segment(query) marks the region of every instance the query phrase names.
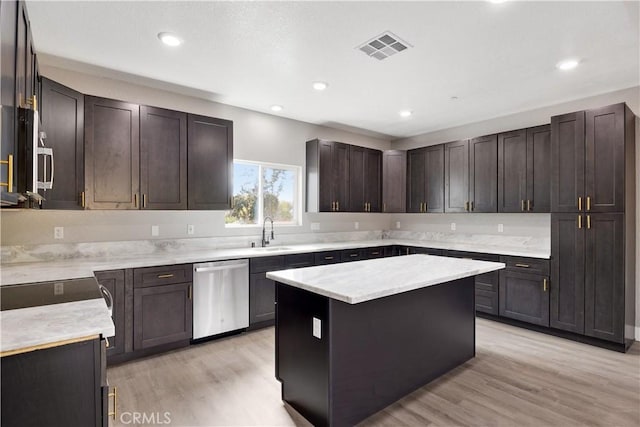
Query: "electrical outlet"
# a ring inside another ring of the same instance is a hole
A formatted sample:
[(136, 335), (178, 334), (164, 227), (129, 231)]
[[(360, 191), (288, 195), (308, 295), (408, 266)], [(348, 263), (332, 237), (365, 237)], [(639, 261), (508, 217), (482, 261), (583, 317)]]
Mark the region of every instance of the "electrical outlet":
[(451, 231), (456, 231), (456, 223), (451, 223)]
[(157, 225), (152, 225), (151, 228), (151, 235), (154, 236), (159, 236), (159, 226)]
[(503, 231), (504, 233), (504, 228), (503, 224), (498, 224), (498, 232), (502, 233)]
[(54, 284), (54, 295), (58, 296), (59, 295), (63, 295), (64, 293), (64, 283), (62, 282), (57, 282), (55, 283)]
[(187, 226), (187, 234), (189, 235), (193, 235), (195, 233), (195, 229), (194, 225), (190, 224), (188, 225)]
[(356, 221), (354, 224), (355, 231), (356, 230), (360, 229), (359, 228), (359, 222)]
[(63, 239), (64, 237), (64, 227), (54, 227), (54, 239)]
[(314, 222), (312, 222), (310, 226), (310, 227), (312, 231), (316, 231), (320, 230), (320, 223)]
[(396, 224), (396, 228), (399, 229), (401, 228), (401, 224), (400, 221), (397, 221)]

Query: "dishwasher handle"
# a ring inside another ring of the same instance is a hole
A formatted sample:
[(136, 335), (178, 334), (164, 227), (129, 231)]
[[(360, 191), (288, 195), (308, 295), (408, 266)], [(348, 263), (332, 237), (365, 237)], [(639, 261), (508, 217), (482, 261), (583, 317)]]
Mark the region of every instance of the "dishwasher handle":
[(234, 269), (245, 268), (248, 266), (245, 264), (237, 264), (235, 265), (214, 266), (210, 267), (196, 267), (195, 270), (196, 273), (212, 272), (214, 271), (227, 270)]

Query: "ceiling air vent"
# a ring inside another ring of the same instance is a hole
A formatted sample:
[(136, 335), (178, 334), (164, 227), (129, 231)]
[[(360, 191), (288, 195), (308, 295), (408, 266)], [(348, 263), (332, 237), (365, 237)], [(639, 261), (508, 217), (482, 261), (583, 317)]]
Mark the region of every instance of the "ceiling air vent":
[(392, 33), (387, 31), (371, 39), (358, 47), (357, 48), (368, 56), (381, 60), (403, 51), (412, 46)]

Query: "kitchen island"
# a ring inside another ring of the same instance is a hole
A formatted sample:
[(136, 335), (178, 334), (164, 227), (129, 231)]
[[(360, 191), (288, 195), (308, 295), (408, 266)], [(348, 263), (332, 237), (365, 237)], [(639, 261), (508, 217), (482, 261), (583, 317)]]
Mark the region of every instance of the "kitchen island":
[(504, 263), (489, 262), (425, 255), (412, 255), (401, 257), (376, 259), (356, 262), (270, 272), (266, 276), (276, 281), (276, 378), (282, 382), (282, 398), (315, 425), (348, 426), (357, 423), (418, 388), (474, 357), (475, 341), (474, 276), (504, 268)]

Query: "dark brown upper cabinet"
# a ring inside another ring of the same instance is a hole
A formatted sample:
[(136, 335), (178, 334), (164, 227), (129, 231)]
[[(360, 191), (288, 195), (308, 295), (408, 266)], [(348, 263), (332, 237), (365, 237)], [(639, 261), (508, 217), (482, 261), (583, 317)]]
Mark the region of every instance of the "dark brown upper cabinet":
[(140, 177), (141, 209), (187, 209), (187, 113), (144, 106), (140, 106)]
[(503, 133), (498, 135), (498, 206), (499, 212), (550, 212), (550, 125), (545, 125), (532, 128)]
[(85, 96), (85, 206), (90, 209), (139, 209), (139, 141), (139, 106), (131, 103), (89, 96)]
[(351, 145), (349, 147), (349, 211), (354, 212), (380, 212), (381, 208), (381, 197), (380, 193), (381, 187), (382, 151)]
[(440, 144), (423, 148), (408, 151), (407, 170), (407, 212), (444, 212), (444, 184), (445, 170), (444, 145)]
[(306, 212), (347, 212), (349, 208), (349, 145), (337, 142), (315, 139), (306, 142), (306, 185), (307, 189), (306, 206)]
[(551, 121), (552, 153), (552, 179), (551, 184), (552, 212), (625, 212), (625, 200), (631, 196), (633, 179), (629, 175), (633, 169), (635, 116), (625, 104), (616, 104), (611, 106), (552, 117)]
[(498, 171), (497, 140), (497, 135), (489, 135), (469, 140), (469, 211), (476, 212), (497, 212), (498, 202), (497, 175)]
[(82, 209), (82, 193), (84, 189), (84, 95), (47, 78), (42, 78), (40, 117), (42, 122), (42, 129), (47, 133), (46, 145), (54, 150), (55, 161), (58, 166), (55, 170), (55, 184), (51, 190), (38, 190), (45, 199), (42, 203), (42, 207), (46, 209)]
[(444, 145), (445, 165), (445, 212), (464, 212), (469, 211), (469, 143), (467, 139), (462, 141), (451, 142)]
[(233, 191), (233, 121), (188, 114), (188, 150), (187, 159), (188, 181), (188, 208), (192, 210), (222, 210), (230, 208)]
[(407, 165), (407, 152), (403, 150), (385, 150), (382, 155), (382, 212), (400, 213), (406, 212)]

